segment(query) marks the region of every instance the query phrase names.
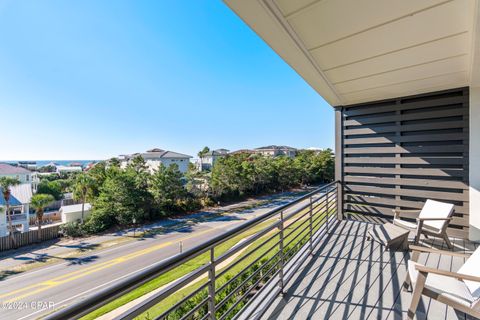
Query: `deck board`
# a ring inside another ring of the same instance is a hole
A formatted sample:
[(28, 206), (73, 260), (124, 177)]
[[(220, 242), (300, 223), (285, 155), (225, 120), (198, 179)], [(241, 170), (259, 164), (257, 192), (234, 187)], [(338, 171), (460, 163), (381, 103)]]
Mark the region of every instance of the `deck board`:
[[(388, 319), (397, 320), (404, 319), (411, 299), (411, 292), (404, 292), (401, 288), (407, 272), (407, 262), (410, 256), (409, 252), (390, 252), (376, 242), (367, 240), (367, 230), (377, 221), (361, 220), (346, 220), (337, 223), (315, 248), (313, 257), (304, 262), (295, 276), (287, 285), (285, 294), (277, 298), (262, 318), (279, 320), (290, 319)], [(454, 319), (463, 320), (471, 318), (429, 298), (422, 297), (416, 319)], [(436, 254), (422, 254), (419, 261), (429, 266), (456, 271), (464, 262), (464, 258), (440, 256)], [(460, 239), (452, 239), (455, 251), (471, 253), (478, 245)], [(447, 250), (444, 240), (430, 238), (421, 240), (421, 245)]]

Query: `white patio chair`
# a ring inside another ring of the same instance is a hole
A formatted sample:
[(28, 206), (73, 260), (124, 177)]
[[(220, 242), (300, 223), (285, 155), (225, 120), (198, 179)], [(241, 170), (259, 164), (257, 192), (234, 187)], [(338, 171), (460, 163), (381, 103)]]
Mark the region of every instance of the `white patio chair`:
[[(431, 236), (443, 238), (446, 241), (448, 248), (453, 248), (446, 232), (449, 223), (452, 218), (454, 210), (454, 205), (429, 199), (425, 203), (421, 211), (419, 210), (394, 210), (394, 218), (393, 223), (398, 226), (411, 230), (415, 230), (417, 232), (413, 243), (417, 244), (420, 238), (420, 234), (424, 234), (426, 237)], [(405, 216), (407, 212), (410, 216), (417, 213), (416, 223), (404, 220), (401, 216)]]
[[(480, 318), (480, 247), (469, 257), (465, 254), (448, 251), (439, 250), (414, 246), (409, 246), (412, 250), (412, 258), (408, 262), (408, 272), (403, 288), (407, 288), (411, 285), (413, 289), (412, 301), (407, 314), (407, 319), (413, 319), (415, 315), (421, 296), (424, 295), (450, 306), (455, 309), (475, 317)], [(417, 262), (421, 252), (432, 253), (437, 253), (443, 255), (466, 257), (468, 258), (461, 268), (456, 272), (441, 270), (434, 268), (427, 267)]]

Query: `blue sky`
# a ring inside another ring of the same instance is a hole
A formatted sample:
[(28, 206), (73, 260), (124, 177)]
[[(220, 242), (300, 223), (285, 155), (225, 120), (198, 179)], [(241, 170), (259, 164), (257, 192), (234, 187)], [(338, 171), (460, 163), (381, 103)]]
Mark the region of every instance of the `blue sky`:
[(237, 149), (273, 144), (283, 144), (298, 147), (334, 147), (334, 115), (331, 107), (310, 87), (220, 0), (105, 1), (0, 0), (0, 109), (3, 137), (0, 148), (0, 160), (28, 159), (105, 159), (119, 154), (137, 152), (156, 147), (194, 155), (203, 147)]

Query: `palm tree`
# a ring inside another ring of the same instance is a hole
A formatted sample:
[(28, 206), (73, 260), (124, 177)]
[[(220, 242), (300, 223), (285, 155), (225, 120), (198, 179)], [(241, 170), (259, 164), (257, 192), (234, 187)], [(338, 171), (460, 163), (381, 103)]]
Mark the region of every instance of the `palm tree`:
[(197, 155), (198, 155), (200, 162), (200, 170), (198, 171), (202, 171), (203, 169), (203, 159), (202, 159), (210, 150), (208, 146), (206, 146), (200, 151), (199, 151)]
[(78, 199), (82, 201), (82, 207), (81, 222), (83, 225), (84, 219), (84, 207), (88, 196), (90, 195), (95, 183), (94, 179), (87, 174), (83, 173), (77, 176), (75, 182), (74, 188), (74, 192), (73, 194), (75, 199)]
[(13, 233), (12, 217), (9, 213), (9, 202), (11, 194), (11, 192), (10, 188), (19, 184), (20, 184), (20, 182), (17, 178), (9, 177), (0, 177), (0, 187), (2, 190), (3, 195), (5, 202), (5, 211), (8, 218), (9, 228), (9, 235), (13, 246), (14, 244), (15, 246), (15, 241)]
[(32, 196), (31, 201), (31, 206), (35, 209), (36, 213), (36, 217), (38, 226), (38, 239), (41, 240), (41, 230), (42, 220), (44, 212), (45, 207), (46, 207), (52, 204), (55, 200), (55, 199), (52, 195), (48, 194), (36, 194)]

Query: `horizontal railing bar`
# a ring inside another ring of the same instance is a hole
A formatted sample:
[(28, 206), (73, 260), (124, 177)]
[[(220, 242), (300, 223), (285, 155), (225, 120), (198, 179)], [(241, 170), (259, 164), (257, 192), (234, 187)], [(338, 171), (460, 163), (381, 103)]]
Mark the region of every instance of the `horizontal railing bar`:
[(195, 290), (184, 297), (179, 301), (172, 306), (161, 314), (158, 318), (164, 317), (168, 315), (170, 313), (175, 310), (179, 307), (189, 299), (190, 299), (201, 291), (206, 289), (208, 285), (208, 281), (207, 283), (205, 283)]
[(299, 213), (309, 207), (309, 206), (308, 202), (305, 206), (298, 208), (294, 211), (284, 215), (284, 222), (287, 221), (298, 214)]
[(149, 297), (144, 301), (140, 304), (138, 304), (130, 308), (119, 316), (115, 318), (115, 320), (126, 319), (130, 319), (141, 314), (142, 313), (160, 302), (171, 294), (177, 291), (182, 288), (193, 280), (198, 278), (201, 275), (207, 272), (210, 265), (206, 264), (178, 279), (168, 284), (166, 288), (155, 294)]
[[(301, 227), (306, 223), (307, 223), (311, 220), (307, 219), (305, 219), (305, 220), (295, 227), (294, 229), (290, 230), (287, 228), (289, 227), (285, 228), (284, 236), (284, 240), (285, 239), (290, 236)], [(288, 230), (288, 234), (287, 232)]]
[[(206, 298), (201, 301), (198, 305), (193, 308), (183, 316), (179, 319), (182, 320), (184, 320), (188, 318), (192, 315), (199, 309), (202, 307), (208, 302), (209, 298), (208, 295)], [(208, 315), (208, 312), (207, 313)]]
[(205, 320), (209, 318), (210, 317), (210, 313), (208, 313), (200, 319), (198, 320)]
[[(217, 279), (224, 275), (227, 272), (235, 265), (241, 262), (247, 258), (252, 254), (269, 242), (279, 235), (279, 232), (278, 232), (266, 239), (259, 245), (255, 247), (252, 251), (250, 251), (234, 263), (236, 264), (231, 264), (221, 271), (216, 277)], [(278, 244), (278, 241), (275, 243)]]
[[(305, 228), (303, 228), (301, 232), (300, 232), (286, 244), (285, 243), (284, 247), (288, 247), (288, 245), (289, 245), (296, 239), (306, 230), (310, 227), (309, 226), (308, 224)], [(323, 220), (324, 217), (317, 217), (314, 221), (319, 221), (316, 219), (319, 219)], [(288, 235), (288, 236), (292, 234), (295, 230)], [(298, 228), (300, 226), (297, 226), (297, 230)], [(310, 220), (306, 220), (307, 222)], [(307, 236), (309, 235), (307, 232)], [(312, 226), (313, 228), (313, 223)], [(286, 235), (285, 238), (287, 237)]]
[[(285, 227), (285, 231), (287, 231), (288, 227), (290, 227), (290, 226), (295, 224), (300, 221), (300, 220), (308, 215), (309, 215), (310, 211), (305, 212), (303, 215), (302, 215), (293, 221), (294, 222), (289, 223), (289, 225)], [(308, 219), (305, 219), (301, 224), (305, 223), (306, 220), (308, 223)]]
[[(269, 273), (281, 262), (279, 261), (278, 261), (253, 285), (237, 300), (220, 318), (220, 320), (223, 320), (231, 311), (235, 309), (238, 304), (248, 295), (253, 288), (257, 287), (264, 278), (269, 275)], [(277, 273), (278, 273), (280, 269), (273, 274), (274, 277), (276, 272)]]
[[(217, 292), (220, 292), (224, 290), (228, 285), (229, 284), (234, 281), (240, 276), (247, 270), (252, 266), (259, 261), (266, 255), (272, 251), (279, 243), (279, 241), (278, 241), (273, 245), (275, 246), (270, 247), (264, 254), (257, 258), (246, 266), (243, 270), (230, 279), (219, 288), (218, 287)], [(217, 279), (219, 278), (218, 276)]]
[[(284, 220), (285, 221), (289, 220), (289, 219), (297, 214), (301, 211), (310, 207), (310, 202), (308, 202), (303, 206), (301, 207), (296, 209), (295, 211), (285, 215)], [(317, 202), (322, 199), (323, 199), (322, 204), (326, 199), (325, 194), (323, 194), (314, 200), (312, 200), (312, 204), (316, 204), (319, 205), (322, 203), (318, 204)]]
[(247, 246), (259, 238), (260, 238), (272, 230), (276, 228), (277, 228), (281, 221), (277, 220), (261, 231), (248, 238), (244, 242), (240, 243), (227, 251), (218, 257), (215, 261), (215, 263), (220, 263), (225, 260), (233, 254), (239, 251)]
[[(290, 213), (284, 217), (284, 221), (286, 221), (290, 219), (296, 215), (300, 212), (310, 207), (310, 203), (307, 203), (306, 205), (298, 209), (291, 213)], [(325, 202), (326, 198), (320, 203), (316, 203), (317, 205), (315, 208)], [(313, 205), (313, 202), (312, 203)]]
[(249, 276), (244, 280), (234, 289), (230, 293), (226, 295), (224, 299), (223, 299), (217, 304), (217, 308), (220, 308), (236, 293), (251, 279), (261, 271), (263, 270), (265, 266), (276, 258), (279, 254), (279, 252), (277, 252), (269, 259), (262, 265)]

